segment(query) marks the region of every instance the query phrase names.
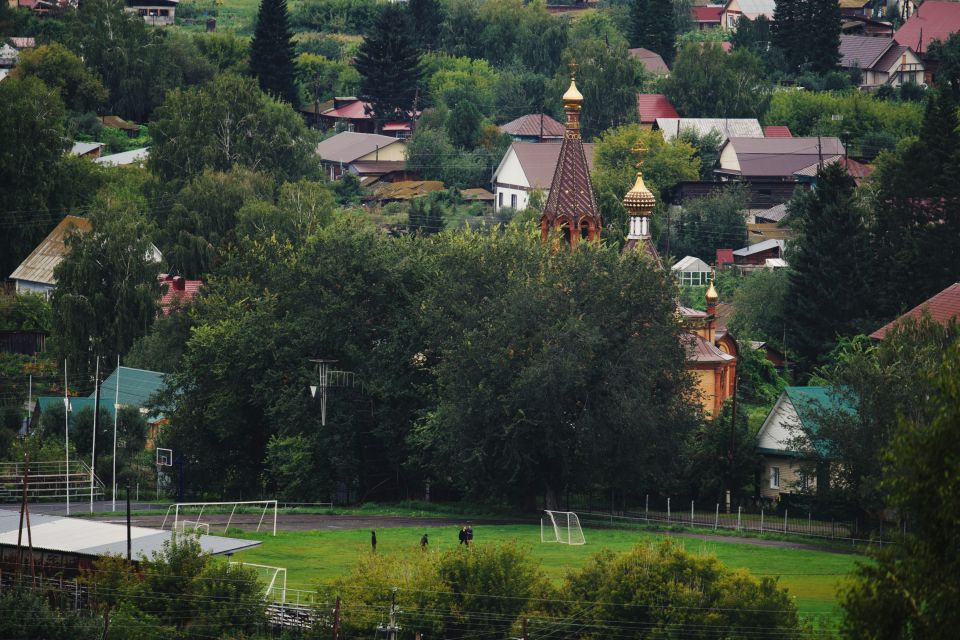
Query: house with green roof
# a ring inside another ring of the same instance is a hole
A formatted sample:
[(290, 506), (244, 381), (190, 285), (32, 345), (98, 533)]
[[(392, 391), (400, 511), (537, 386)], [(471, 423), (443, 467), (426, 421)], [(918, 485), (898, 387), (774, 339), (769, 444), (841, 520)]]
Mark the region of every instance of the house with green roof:
[[(817, 435), (822, 418), (830, 413), (839, 412), (855, 415), (856, 409), (849, 400), (832, 387), (824, 386), (808, 386), (804, 387), (788, 387), (783, 391), (758, 432), (757, 439), (757, 450), (762, 459), (761, 497), (774, 500), (781, 495), (802, 491), (815, 490), (818, 474), (809, 473), (812, 461), (797, 443), (808, 434)], [(822, 441), (812, 443), (819, 453), (818, 458), (830, 458)]]
[[(152, 397), (164, 387), (164, 373), (126, 367), (118, 367), (101, 383), (100, 398), (100, 409), (109, 412), (112, 420), (117, 405), (124, 407), (130, 406), (139, 408), (146, 418), (152, 435), (156, 425), (165, 419), (162, 414), (148, 414), (147, 407)], [(38, 425), (43, 413), (55, 406), (62, 408), (64, 404), (64, 396), (41, 396), (37, 398), (32, 424)], [(96, 400), (94, 392), (87, 397), (69, 397), (71, 416), (87, 408), (93, 409)]]

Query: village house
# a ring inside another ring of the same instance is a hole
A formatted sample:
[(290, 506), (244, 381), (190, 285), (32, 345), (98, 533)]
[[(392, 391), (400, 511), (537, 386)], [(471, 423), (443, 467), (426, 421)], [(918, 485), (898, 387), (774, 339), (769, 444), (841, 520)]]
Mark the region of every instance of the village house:
[(762, 498), (772, 501), (788, 494), (814, 492), (827, 486), (829, 469), (823, 464), (818, 465), (806, 452), (812, 446), (817, 448), (817, 457), (824, 457), (826, 452), (816, 443), (810, 443), (805, 434), (817, 435), (824, 419), (839, 413), (855, 416), (856, 410), (846, 398), (839, 396), (831, 387), (819, 386), (788, 387), (783, 391), (762, 425), (757, 435), (757, 451), (761, 457), (761, 474), (760, 493)]
[[(541, 190), (545, 198), (548, 196), (553, 176), (560, 156), (561, 144), (553, 143), (542, 143), (514, 142), (507, 150), (493, 175), (493, 183), (495, 199), (494, 208), (498, 213), (504, 206), (520, 211), (528, 206), (530, 194), (535, 190)], [(592, 170), (595, 145), (586, 142), (583, 146), (588, 168)]]
[[(82, 233), (88, 233), (93, 229), (89, 220), (78, 216), (67, 215), (60, 222), (11, 274), (9, 278), (15, 282), (16, 293), (31, 293), (49, 297), (56, 285), (54, 270), (62, 261), (67, 252), (65, 241), (68, 233), (73, 230)], [(147, 258), (157, 264), (162, 263), (162, 253), (151, 243)]]
[(549, 115), (540, 113), (538, 114), (528, 114), (520, 117), (499, 127), (500, 131), (509, 135), (514, 141), (523, 142), (543, 142), (547, 141), (558, 142), (563, 138), (564, 126)]
[(870, 334), (870, 337), (876, 340), (884, 340), (887, 334), (906, 319), (919, 320), (923, 315), (927, 315), (934, 321), (945, 326), (951, 323), (960, 322), (960, 281), (949, 286), (937, 294), (923, 302), (904, 314)]
[(737, 21), (742, 17), (750, 20), (754, 20), (761, 15), (772, 21), (774, 17), (775, 6), (776, 4), (775, 0), (728, 0), (723, 7), (721, 14), (721, 24), (723, 29), (730, 31), (735, 31), (737, 27)]
[(768, 260), (778, 259), (783, 260), (785, 245), (785, 240), (765, 240), (733, 251), (734, 265), (742, 267), (786, 266), (777, 263), (767, 264)]
[(642, 65), (647, 73), (654, 76), (665, 76), (669, 75), (670, 70), (661, 56), (653, 51), (643, 48), (635, 48), (627, 50), (630, 57), (639, 61)]
[(929, 47), (935, 40), (947, 41), (952, 34), (960, 33), (960, 3), (940, 0), (927, 0), (917, 8), (913, 13), (896, 32), (893, 38), (897, 44), (910, 48), (924, 62), (925, 82), (931, 84), (936, 73), (935, 63), (928, 59)]
[[(329, 101), (321, 103), (317, 102), (301, 106), (300, 111), (308, 125), (325, 130), (336, 128), (348, 132), (372, 134), (376, 132), (376, 123), (370, 103), (362, 101), (356, 97), (336, 97)], [(406, 139), (412, 136), (414, 122), (410, 120), (383, 123), (380, 134)]]
[(899, 44), (892, 38), (887, 38), (852, 35), (841, 35), (839, 49), (841, 57), (840, 66), (848, 71), (859, 70), (861, 74), (860, 89), (875, 89), (884, 85), (895, 87), (907, 82), (918, 84), (923, 83), (925, 66), (919, 57), (907, 46)]
[(175, 24), (175, 13), (179, 0), (126, 0), (126, 4), (125, 11), (138, 15), (148, 24), (152, 26), (166, 26)]
[(158, 277), (161, 287), (161, 296), (159, 301), (160, 311), (164, 316), (182, 305), (188, 304), (196, 295), (203, 285), (203, 280), (192, 280), (170, 274), (162, 273)]
[(637, 95), (637, 111), (641, 127), (648, 129), (652, 129), (658, 118), (680, 118), (674, 107), (663, 94), (645, 94), (641, 93)]
[(711, 4), (704, 6), (695, 6), (691, 7), (691, 20), (693, 24), (698, 30), (703, 31), (711, 29), (717, 29), (721, 27), (722, 17), (724, 6), (721, 4)]
[(724, 179), (751, 181), (755, 179), (763, 179), (793, 183), (796, 182), (795, 172), (820, 163), (826, 158), (845, 155), (845, 149), (839, 138), (824, 136), (820, 137), (765, 138), (749, 138), (731, 137), (722, 147), (715, 174)]
[(315, 152), (320, 159), (321, 166), (330, 180), (338, 179), (348, 170), (361, 178), (375, 175), (379, 177), (392, 172), (404, 172), (406, 164), (406, 141), (395, 137), (369, 133), (341, 132), (317, 144)]

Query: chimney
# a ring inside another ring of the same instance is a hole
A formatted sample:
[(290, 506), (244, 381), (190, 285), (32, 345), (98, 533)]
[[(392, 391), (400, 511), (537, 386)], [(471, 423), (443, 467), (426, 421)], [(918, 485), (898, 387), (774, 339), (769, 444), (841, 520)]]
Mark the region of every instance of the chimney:
[(175, 276), (172, 280), (172, 289), (176, 291), (185, 291), (185, 279), (181, 276)]

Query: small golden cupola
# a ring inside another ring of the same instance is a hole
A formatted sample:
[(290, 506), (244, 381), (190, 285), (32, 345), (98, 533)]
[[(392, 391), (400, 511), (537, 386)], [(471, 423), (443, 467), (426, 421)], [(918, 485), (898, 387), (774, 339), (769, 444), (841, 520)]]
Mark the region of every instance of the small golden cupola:
[(623, 200), (623, 205), (626, 210), (628, 221), (627, 248), (633, 248), (642, 242), (644, 251), (652, 256), (659, 262), (659, 257), (653, 244), (650, 229), (651, 216), (656, 204), (655, 196), (645, 185), (642, 172), (642, 157), (646, 150), (639, 141), (632, 151), (638, 155), (636, 180), (631, 190), (627, 192)]

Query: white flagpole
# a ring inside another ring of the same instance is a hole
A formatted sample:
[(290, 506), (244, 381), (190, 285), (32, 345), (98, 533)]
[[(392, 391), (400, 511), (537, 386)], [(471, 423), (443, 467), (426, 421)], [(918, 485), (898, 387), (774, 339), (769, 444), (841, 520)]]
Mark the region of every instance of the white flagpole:
[(65, 475), (66, 481), (66, 512), (69, 517), (70, 513), (70, 487), (69, 464), (69, 404), (68, 389), (67, 366), (67, 360), (65, 357), (64, 368), (64, 378), (65, 384), (64, 388), (65, 418), (65, 455), (66, 471)]
[(116, 460), (117, 438), (117, 430), (119, 407), (120, 409), (119, 400), (120, 368), (120, 357), (118, 353), (117, 360), (117, 373), (114, 410), (115, 408), (114, 417), (113, 450), (112, 492), (112, 510), (116, 512)]
[(96, 359), (95, 376), (95, 400), (94, 413), (93, 430), (91, 452), (90, 477), (90, 513), (93, 513), (94, 491), (95, 448), (96, 442), (96, 435), (98, 423), (99, 403), (99, 355)]

